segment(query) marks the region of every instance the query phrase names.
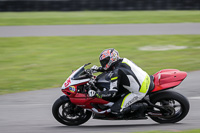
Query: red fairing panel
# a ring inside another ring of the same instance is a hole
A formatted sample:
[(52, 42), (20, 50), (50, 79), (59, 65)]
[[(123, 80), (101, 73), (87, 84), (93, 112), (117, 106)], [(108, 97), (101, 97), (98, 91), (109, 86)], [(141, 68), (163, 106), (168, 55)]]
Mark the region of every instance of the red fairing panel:
[(72, 103), (80, 106), (84, 108), (92, 108), (91, 103), (96, 104), (108, 104), (109, 102), (102, 99), (96, 98), (90, 98), (87, 94), (87, 98), (85, 94), (77, 93), (75, 96), (75, 97), (70, 98), (70, 99)]
[(154, 76), (154, 80), (155, 88), (151, 91), (153, 92), (165, 89), (174, 87), (178, 85), (186, 78), (187, 74), (186, 72), (180, 71), (176, 69), (165, 69), (163, 70), (162, 70), (158, 72), (153, 75)]

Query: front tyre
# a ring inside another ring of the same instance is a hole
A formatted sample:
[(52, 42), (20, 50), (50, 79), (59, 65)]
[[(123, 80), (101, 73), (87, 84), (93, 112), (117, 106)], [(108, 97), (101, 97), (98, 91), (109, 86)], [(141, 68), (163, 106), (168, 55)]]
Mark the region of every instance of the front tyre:
[(159, 112), (163, 115), (161, 116), (156, 116), (158, 117), (152, 116), (150, 116), (152, 120), (153, 120), (159, 123), (175, 123), (181, 120), (188, 114), (190, 106), (188, 100), (182, 95), (176, 92), (170, 91), (165, 91), (152, 96), (153, 97), (150, 97), (152, 103), (156, 105), (161, 106), (168, 110), (168, 112), (163, 112), (158, 109), (154, 108), (152, 108), (154, 112)]
[(85, 109), (79, 107), (71, 103), (69, 99), (63, 98), (61, 97), (57, 99), (53, 105), (52, 110), (53, 115), (56, 120), (61, 123), (65, 125), (71, 126), (75, 126), (80, 125), (88, 121), (90, 118), (92, 114), (93, 113)]

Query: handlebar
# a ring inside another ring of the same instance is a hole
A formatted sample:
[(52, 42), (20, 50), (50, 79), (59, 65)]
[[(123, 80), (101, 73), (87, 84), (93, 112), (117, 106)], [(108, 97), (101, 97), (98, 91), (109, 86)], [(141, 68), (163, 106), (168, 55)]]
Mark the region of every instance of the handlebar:
[(85, 71), (87, 75), (91, 78), (93, 77), (93, 73), (91, 69), (86, 69)]
[[(90, 90), (92, 88), (96, 90), (97, 92), (98, 89), (95, 85), (95, 81), (93, 73), (97, 72), (95, 71), (97, 70), (94, 70), (90, 68), (91, 69), (86, 69), (85, 71), (86, 75), (90, 78), (90, 80), (88, 84), (89, 86), (88, 90)], [(87, 63), (89, 64), (85, 64), (84, 67), (89, 65), (92, 63)]]
[(86, 69), (85, 71), (88, 76), (90, 79), (89, 83), (88, 81), (89, 87), (89, 89), (94, 88), (97, 92), (98, 88), (95, 86), (95, 82), (96, 82), (94, 78), (93, 71), (92, 69)]

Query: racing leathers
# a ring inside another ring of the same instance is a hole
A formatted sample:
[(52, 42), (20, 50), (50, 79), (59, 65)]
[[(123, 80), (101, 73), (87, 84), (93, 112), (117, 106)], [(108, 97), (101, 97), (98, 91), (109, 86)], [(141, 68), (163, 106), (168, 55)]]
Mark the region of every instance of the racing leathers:
[(134, 103), (140, 100), (145, 96), (148, 91), (150, 83), (150, 78), (148, 74), (135, 64), (131, 61), (125, 58), (121, 59), (119, 59), (114, 65), (112, 70), (111, 70), (109, 75), (110, 75), (111, 82), (110, 83), (110, 87), (108, 90), (96, 93), (96, 96), (100, 98), (106, 99), (107, 98), (114, 98), (118, 97), (116, 101), (112, 107), (111, 108), (111, 112), (120, 112)]

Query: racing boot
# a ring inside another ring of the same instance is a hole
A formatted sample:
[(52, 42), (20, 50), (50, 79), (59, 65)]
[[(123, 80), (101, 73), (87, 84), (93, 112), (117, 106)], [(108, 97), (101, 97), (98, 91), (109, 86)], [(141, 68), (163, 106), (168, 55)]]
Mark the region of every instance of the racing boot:
[(115, 117), (119, 119), (123, 119), (125, 114), (129, 113), (131, 111), (131, 107), (130, 106), (126, 108), (125, 108), (119, 112), (112, 112), (112, 113)]
[(123, 119), (124, 115), (122, 112), (111, 112), (112, 116), (118, 119)]

